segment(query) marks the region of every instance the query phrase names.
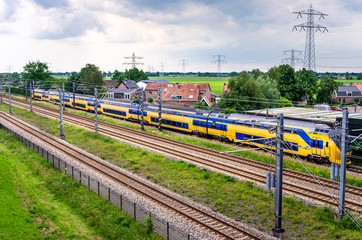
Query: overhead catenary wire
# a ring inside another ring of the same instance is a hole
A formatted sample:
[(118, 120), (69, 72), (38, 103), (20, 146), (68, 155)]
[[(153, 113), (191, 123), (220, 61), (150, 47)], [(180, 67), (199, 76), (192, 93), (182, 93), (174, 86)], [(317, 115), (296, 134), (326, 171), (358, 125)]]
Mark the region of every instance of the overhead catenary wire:
[[(298, 161), (303, 167), (313, 178), (322, 188), (323, 191), (327, 193), (334, 202), (336, 202), (337, 205), (340, 205), (338, 200), (334, 195), (334, 194), (330, 192), (328, 188), (327, 188), (316, 174), (307, 166), (304, 163), (299, 156), (293, 153), (293, 151), (288, 144), (286, 144), (283, 140), (283, 144), (286, 148), (287, 149), (291, 151), (291, 153), (295, 159), (299, 160)], [(348, 211), (345, 206), (342, 206), (344, 210), (355, 225), (361, 230), (362, 230), (362, 224), (353, 216), (351, 212)]]

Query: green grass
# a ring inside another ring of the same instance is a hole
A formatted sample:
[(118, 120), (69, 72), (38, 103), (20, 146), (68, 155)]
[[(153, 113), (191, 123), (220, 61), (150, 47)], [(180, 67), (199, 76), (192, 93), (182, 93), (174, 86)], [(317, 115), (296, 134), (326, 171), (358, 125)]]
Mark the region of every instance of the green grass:
[(150, 80), (157, 79), (163, 79), (167, 80), (172, 83), (208, 83), (210, 84), (211, 92), (217, 93), (218, 94), (222, 94), (223, 88), (224, 83), (228, 84), (229, 77), (189, 77), (185, 76), (177, 77), (159, 76), (161, 77), (149, 77)]
[[(217, 150), (222, 151), (230, 150), (231, 145), (226, 146), (221, 144), (218, 140), (208, 141), (204, 141), (197, 137), (185, 135), (183, 136), (173, 134), (167, 131), (162, 132), (158, 132), (154, 127), (146, 127), (146, 131), (150, 133), (164, 137), (205, 147)], [(270, 163), (270, 155), (262, 151), (243, 151), (245, 152), (235, 153), (236, 154), (248, 158), (252, 159), (266, 163)], [(285, 168), (296, 170), (301, 172), (308, 173), (308, 171), (296, 160), (289, 155), (285, 155), (283, 164)], [(108, 122), (122, 126), (131, 128), (136, 129), (140, 129), (139, 124), (132, 124), (126, 121), (122, 121), (103, 115), (99, 115), (99, 120)], [(303, 162), (319, 177), (330, 178), (330, 172), (329, 168), (326, 169), (324, 168), (308, 164), (305, 160)], [(356, 185), (354, 186), (362, 187), (362, 179), (355, 177), (356, 176), (347, 175), (346, 180), (347, 184)], [(80, 110), (71, 110), (67, 109), (69, 112), (92, 118), (94, 118), (94, 115)], [(36, 104), (53, 108), (57, 109), (60, 107), (53, 104), (42, 102), (37, 101)], [(275, 157), (272, 160), (273, 165), (275, 162)]]
[[(231, 177), (218, 173), (214, 173), (183, 162), (171, 161), (158, 154), (152, 154), (146, 151), (98, 134), (93, 133), (72, 125), (65, 124), (64, 129), (67, 141), (121, 167), (129, 170), (184, 196), (204, 204), (218, 211), (227, 216), (247, 223), (263, 231), (270, 232), (274, 224), (273, 213), (269, 213), (269, 196), (267, 192), (255, 186), (250, 182), (240, 182)], [(348, 218), (336, 223), (333, 219), (333, 211), (327, 207), (321, 208), (307, 206), (303, 203), (297, 201), (292, 197), (284, 198), (283, 209), (283, 224), (286, 229), (286, 238), (331, 239), (357, 239), (360, 233), (354, 226)], [(14, 115), (55, 135), (59, 135), (59, 125), (57, 121), (48, 119), (14, 108)], [(271, 210), (274, 205), (274, 196), (271, 196)]]
[(13, 136), (0, 128), (0, 187), (0, 220), (0, 239), (162, 239), (153, 234), (148, 234), (146, 229), (140, 224), (136, 222), (128, 215), (84, 187), (79, 183), (74, 181), (64, 174), (59, 173), (53, 169), (47, 161), (26, 147)]
[(350, 80), (342, 79), (337, 79), (336, 81), (343, 84), (345, 86), (349, 86), (351, 83), (356, 84), (356, 83), (358, 84), (362, 84), (362, 80), (358, 80), (354, 79)]

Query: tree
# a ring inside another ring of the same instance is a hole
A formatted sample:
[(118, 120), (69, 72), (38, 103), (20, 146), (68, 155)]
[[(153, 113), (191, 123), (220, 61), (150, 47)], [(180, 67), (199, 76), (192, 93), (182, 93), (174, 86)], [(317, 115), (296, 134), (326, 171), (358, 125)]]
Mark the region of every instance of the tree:
[(148, 103), (152, 104), (153, 102), (153, 98), (152, 97), (148, 97), (147, 100)]
[(82, 68), (79, 74), (79, 82), (85, 86), (85, 92), (88, 94), (93, 95), (94, 93), (94, 88), (96, 88), (101, 89), (103, 85), (103, 77), (102, 73), (97, 66), (96, 66), (92, 64), (87, 64), (85, 65), (87, 66)]
[(314, 102), (318, 87), (318, 80), (317, 78), (312, 71), (307, 70), (304, 68), (300, 70), (295, 73), (297, 85), (301, 87), (301, 94), (307, 98), (308, 102)]
[(270, 78), (270, 79), (274, 79), (278, 84), (280, 80), (280, 78), (281, 76), (279, 67), (273, 67), (270, 69), (269, 70), (267, 74)]
[(246, 71), (240, 73), (237, 77), (230, 78), (228, 84), (230, 91), (229, 93), (225, 93), (222, 99), (219, 101), (218, 106), (221, 108), (232, 108), (236, 110), (244, 110), (257, 109), (263, 106), (263, 104), (259, 102), (265, 98), (258, 85), (255, 79), (248, 74)]
[(230, 77), (234, 77), (238, 76), (238, 73), (234, 71), (229, 74)]
[(278, 87), (282, 97), (284, 97), (291, 101), (301, 101), (302, 94), (301, 87), (297, 82), (295, 78), (294, 71), (294, 69), (289, 65), (285, 64), (279, 66), (279, 70), (280, 76), (278, 84)]
[(40, 62), (38, 59), (36, 62), (30, 62), (26, 64), (23, 68), (24, 68), (24, 72), (23, 77), (25, 79), (31, 80), (35, 80), (35, 82), (41, 85), (41, 88), (45, 89), (49, 89), (51, 86), (52, 79), (51, 74), (52, 74), (49, 69), (48, 64), (44, 62)]
[(319, 103), (327, 103), (331, 102), (332, 96), (333, 91), (338, 89), (339, 83), (330, 77), (328, 76), (324, 76), (326, 77), (321, 78), (318, 85), (318, 88), (316, 96), (316, 101)]
[(140, 81), (141, 80), (148, 80), (148, 75), (141, 70), (140, 72), (140, 70), (136, 68), (133, 68), (129, 70), (126, 70), (124, 75), (126, 79), (135, 81), (136, 82)]
[(125, 79), (125, 75), (121, 72), (117, 70), (115, 70), (113, 74), (111, 79), (114, 80), (115, 80), (119, 83)]
[[(263, 95), (264, 95), (266, 99), (272, 99), (279, 100), (281, 95), (278, 89), (276, 80), (268, 78), (270, 77), (266, 75), (261, 75), (256, 79), (256, 83), (257, 83), (260, 90)], [(279, 106), (272, 103), (273, 104), (268, 104), (268, 108), (269, 107)]]
[(80, 76), (77, 72), (71, 72), (70, 76), (69, 76), (65, 85), (65, 87), (66, 91), (73, 92), (73, 83), (75, 83), (75, 90), (77, 93), (77, 88), (79, 84), (79, 80)]
[(356, 79), (358, 80), (362, 80), (362, 73), (358, 73)]
[(260, 76), (264, 75), (265, 74), (258, 69), (253, 69), (251, 73), (251, 76), (255, 79), (256, 79)]
[(200, 101), (198, 101), (193, 107), (195, 108), (207, 110), (211, 110), (212, 108), (207, 106), (206, 104)]

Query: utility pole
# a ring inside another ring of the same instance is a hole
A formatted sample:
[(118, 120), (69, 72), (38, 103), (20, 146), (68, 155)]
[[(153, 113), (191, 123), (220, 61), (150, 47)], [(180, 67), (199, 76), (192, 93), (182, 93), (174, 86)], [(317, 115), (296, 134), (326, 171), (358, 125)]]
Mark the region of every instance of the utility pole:
[(347, 151), (346, 139), (347, 135), (349, 126), (347, 125), (349, 124), (348, 117), (348, 110), (349, 109), (345, 108), (343, 110), (342, 117), (341, 148), (341, 170), (340, 174), (339, 191), (338, 213), (338, 216), (341, 220), (345, 214), (345, 197), (346, 177), (346, 171)]
[(32, 83), (30, 83), (30, 112), (34, 112), (32, 110), (32, 98), (33, 94), (32, 87)]
[(8, 89), (9, 93), (9, 113), (12, 114), (11, 103), (11, 94), (10, 81), (8, 83), (9, 91)]
[(302, 24), (296, 25), (294, 25), (293, 30), (298, 30), (298, 28), (301, 32), (302, 30), (306, 31), (306, 39), (304, 55), (304, 68), (316, 72), (315, 53), (315, 34), (313, 34), (317, 31), (324, 32), (329, 30), (325, 27), (321, 25), (314, 23), (314, 15), (319, 16), (319, 19), (324, 19), (324, 16), (328, 16), (328, 15), (318, 11), (316, 11), (312, 8), (312, 4), (311, 4), (309, 9), (301, 11), (295, 12), (292, 13), (298, 14), (298, 18), (303, 16), (301, 15), (307, 15), (307, 22)]
[(214, 58), (218, 59), (211, 62), (213, 63), (217, 63), (217, 71), (219, 77), (221, 73), (221, 64), (227, 63), (226, 62), (225, 60), (221, 60), (227, 58), (223, 55), (219, 55), (221, 54), (217, 55), (214, 55), (213, 58), (216, 59)]
[(300, 58), (296, 58), (295, 55), (295, 53), (299, 53), (300, 56), (302, 52), (302, 51), (297, 50), (293, 49), (290, 50), (286, 50), (284, 51), (284, 55), (285, 55), (289, 52), (291, 53), (291, 57), (287, 58), (283, 58), (282, 61), (282, 63), (287, 63), (291, 62), (290, 63), (289, 65), (293, 68), (295, 68), (295, 61), (299, 62), (300, 63), (304, 61)]
[(143, 59), (143, 57), (136, 56), (134, 52), (133, 52), (132, 56), (123, 57), (126, 59), (131, 59), (131, 62), (126, 62), (122, 64), (125, 65), (131, 65), (132, 67), (132, 69), (137, 67), (135, 66), (138, 65), (142, 65), (145, 63), (137, 62), (136, 63), (136, 59)]
[(2, 86), (2, 78), (0, 81), (0, 94), (1, 102), (3, 102), (2, 95), (3, 97)]
[(184, 75), (185, 73), (185, 68), (187, 64), (188, 66), (188, 60), (184, 59), (180, 61), (182, 62), (180, 64), (182, 65), (182, 69)]
[(60, 115), (60, 137), (61, 139), (65, 139), (65, 136), (63, 130), (63, 114), (62, 99), (63, 99), (62, 95), (62, 91), (63, 90), (59, 89), (59, 99)]
[(27, 89), (27, 80), (25, 80), (25, 88), (26, 102), (28, 100)]
[(94, 88), (95, 100), (95, 106), (94, 104), (95, 108), (95, 132), (98, 133), (98, 105), (97, 94), (98, 96), (97, 90), (98, 89)]
[(75, 82), (73, 82), (73, 109), (75, 109)]
[(275, 228), (272, 229), (273, 233), (274, 236), (278, 238), (282, 238), (283, 234), (285, 231), (283, 227), (282, 226), (282, 196), (283, 198), (282, 192), (283, 170), (283, 144), (284, 122), (284, 116), (282, 113), (277, 116), (278, 121), (276, 135), (277, 135), (276, 142), (276, 158), (277, 162), (276, 169), (276, 174), (277, 182), (276, 189), (275, 212)]
[(162, 105), (161, 92), (161, 86), (159, 86), (158, 89), (158, 101), (159, 105), (158, 112), (158, 130), (161, 131), (162, 131), (161, 126), (162, 117), (161, 114), (162, 107), (161, 109)]
[(62, 84), (63, 96), (62, 100), (63, 110), (65, 110), (65, 94), (64, 81)]
[(145, 131), (144, 126), (144, 107), (143, 109), (144, 105), (143, 107), (144, 97), (144, 91), (142, 88), (141, 93), (141, 130), (144, 131)]

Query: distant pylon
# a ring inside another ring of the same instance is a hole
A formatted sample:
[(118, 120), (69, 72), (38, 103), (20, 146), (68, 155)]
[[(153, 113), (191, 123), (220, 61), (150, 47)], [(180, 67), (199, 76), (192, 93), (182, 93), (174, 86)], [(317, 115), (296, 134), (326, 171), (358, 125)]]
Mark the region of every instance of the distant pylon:
[(218, 54), (220, 55), (214, 55), (213, 58), (217, 58), (217, 60), (212, 61), (212, 63), (216, 63), (218, 64), (217, 66), (217, 70), (219, 76), (221, 73), (221, 65), (222, 63), (226, 63), (226, 61), (224, 60), (222, 60), (222, 58), (225, 59), (225, 56), (223, 55)]
[(180, 61), (180, 64), (182, 65), (182, 69), (184, 75), (185, 73), (185, 68), (187, 64), (188, 66), (188, 60), (184, 59)]
[(135, 53), (133, 52), (132, 56), (126, 57), (123, 58), (127, 59), (131, 59), (131, 62), (127, 62), (123, 63), (123, 65), (127, 64), (128, 65), (132, 65), (132, 68), (136, 68), (136, 65), (142, 65), (145, 63), (136, 62), (136, 59), (143, 59), (143, 57), (141, 57), (135, 56)]
[(321, 25), (314, 23), (314, 15), (318, 15), (320, 20), (322, 17), (324, 20), (324, 16), (328, 16), (328, 15), (321, 12), (316, 11), (312, 8), (312, 4), (311, 4), (309, 9), (301, 11), (295, 12), (292, 13), (298, 14), (298, 17), (302, 17), (302, 15), (307, 15), (307, 22), (302, 24), (296, 25), (294, 25), (293, 30), (298, 30), (299, 27), (300, 31), (302, 31), (302, 30), (306, 31), (306, 39), (304, 57), (304, 66), (307, 70), (316, 71), (315, 54), (315, 41), (314, 32), (317, 31), (323, 32), (328, 30), (327, 28)]
[[(284, 56), (285, 55), (289, 52), (291, 53), (291, 57), (287, 58), (283, 58), (282, 61), (282, 63), (286, 63), (290, 65), (292, 67), (295, 68), (295, 61), (302, 63), (300, 62), (304, 61), (300, 58), (296, 58), (295, 55), (295, 53), (299, 53), (300, 56), (302, 52), (302, 51), (297, 50), (293, 49), (289, 50), (285, 50), (284, 52)], [(289, 63), (290, 61), (290, 64)]]

